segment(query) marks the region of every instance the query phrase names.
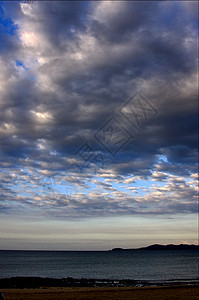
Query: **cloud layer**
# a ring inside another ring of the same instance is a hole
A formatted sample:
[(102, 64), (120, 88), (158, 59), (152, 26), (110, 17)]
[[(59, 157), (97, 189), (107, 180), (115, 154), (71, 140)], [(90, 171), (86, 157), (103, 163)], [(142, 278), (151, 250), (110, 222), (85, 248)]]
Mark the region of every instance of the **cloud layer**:
[[(125, 2), (90, 2), (48, 2), (36, 1), (32, 3), (3, 3), (0, 7), (1, 20), (0, 27), (1, 40), (0, 49), (0, 121), (0, 160), (1, 174), (0, 187), (1, 211), (8, 214), (37, 212), (51, 216), (72, 218), (134, 214), (168, 214), (197, 212), (197, 81), (197, 2)], [(125, 106), (128, 111), (130, 119), (120, 112)]]

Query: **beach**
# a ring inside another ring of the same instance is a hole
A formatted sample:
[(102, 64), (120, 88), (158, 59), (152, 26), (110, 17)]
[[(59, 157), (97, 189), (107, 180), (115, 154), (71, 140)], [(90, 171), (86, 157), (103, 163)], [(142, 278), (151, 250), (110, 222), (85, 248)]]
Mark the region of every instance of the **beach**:
[(33, 288), (27, 289), (1, 289), (0, 292), (3, 292), (6, 300), (59, 300), (65, 300), (67, 299), (74, 300), (78, 299), (85, 300), (97, 299), (96, 300), (106, 299), (123, 300), (121, 299), (144, 300), (182, 300), (199, 300), (199, 285), (191, 286), (183, 285), (185, 286), (144, 287), (90, 287), (92, 288), (84, 287), (44, 287), (32, 289)]

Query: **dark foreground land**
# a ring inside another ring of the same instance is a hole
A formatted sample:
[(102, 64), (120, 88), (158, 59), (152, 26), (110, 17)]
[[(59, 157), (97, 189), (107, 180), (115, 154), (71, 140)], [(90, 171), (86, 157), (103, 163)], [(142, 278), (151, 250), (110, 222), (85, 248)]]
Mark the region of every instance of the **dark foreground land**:
[(6, 300), (68, 300), (66, 299), (74, 300), (78, 299), (85, 300), (94, 300), (92, 299), (101, 300), (105, 299), (110, 300), (110, 299), (119, 300), (129, 299), (134, 300), (189, 300), (199, 300), (199, 286), (180, 286), (158, 287), (94, 287), (50, 287), (46, 288), (46, 287), (34, 289), (1, 289), (1, 292), (3, 292)]
[(140, 300), (199, 300), (199, 283), (197, 279), (190, 281), (174, 281), (160, 282), (128, 280), (117, 280), (95, 279), (75, 279), (70, 277), (61, 279), (33, 277), (14, 277), (10, 278), (0, 279), (0, 292), (4, 293), (6, 300), (66, 300), (68, 299), (73, 300), (77, 299), (86, 300), (97, 299), (95, 300), (108, 299), (121, 300), (125, 299)]

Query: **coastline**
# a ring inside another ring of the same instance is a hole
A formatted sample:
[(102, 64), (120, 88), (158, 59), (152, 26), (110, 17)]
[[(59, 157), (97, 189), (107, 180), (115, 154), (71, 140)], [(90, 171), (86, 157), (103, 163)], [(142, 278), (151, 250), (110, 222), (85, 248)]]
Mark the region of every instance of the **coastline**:
[(199, 278), (189, 279), (181, 279), (163, 280), (165, 281), (159, 280), (142, 280), (124, 279), (120, 280), (114, 279), (107, 279), (79, 278), (81, 279), (69, 277), (65, 278), (55, 278), (33, 277), (23, 277), (19, 277), (1, 278), (0, 281), (0, 289), (20, 289), (29, 288), (27, 289), (35, 288), (33, 289), (44, 287), (48, 288), (49, 287), (91, 287), (95, 288), (102, 287), (106, 288), (107, 287), (142, 287), (175, 286), (182, 286), (180, 285), (186, 286), (190, 285), (194, 286), (199, 285)]

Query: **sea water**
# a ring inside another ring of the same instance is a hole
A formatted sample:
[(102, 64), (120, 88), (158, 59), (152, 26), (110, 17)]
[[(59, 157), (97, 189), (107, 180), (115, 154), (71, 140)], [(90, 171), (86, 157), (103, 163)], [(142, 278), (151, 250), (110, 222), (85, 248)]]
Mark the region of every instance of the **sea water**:
[(195, 250), (165, 250), (157, 251), (136, 250), (132, 251), (0, 251), (0, 278), (7, 278), (17, 276), (33, 276), (40, 277), (63, 278), (69, 277), (78, 278), (113, 279), (155, 280), (174, 280), (193, 279), (198, 278), (198, 257), (199, 251)]

